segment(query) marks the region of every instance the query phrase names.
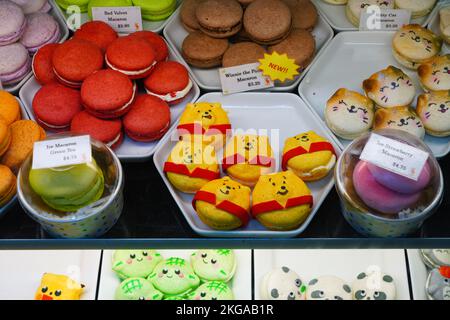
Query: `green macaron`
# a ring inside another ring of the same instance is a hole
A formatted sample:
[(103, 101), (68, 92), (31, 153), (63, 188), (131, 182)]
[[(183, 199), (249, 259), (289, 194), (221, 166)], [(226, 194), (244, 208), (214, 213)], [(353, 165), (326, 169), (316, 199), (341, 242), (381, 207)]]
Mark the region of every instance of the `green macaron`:
[(210, 281), (220, 281), (229, 282), (234, 275), (236, 268), (236, 261), (234, 251), (227, 249), (220, 249), (216, 250), (198, 250), (191, 255), (191, 264), (194, 271), (203, 282)]
[(116, 250), (113, 255), (113, 266), (112, 268), (121, 279), (125, 279), (133, 277), (139, 277), (144, 278), (148, 277), (158, 263), (162, 261), (163, 257), (159, 253), (154, 250), (149, 250), (145, 249), (143, 250)]
[(228, 285), (224, 282), (218, 281), (211, 281), (203, 284), (194, 291), (188, 294), (188, 298), (191, 300), (234, 300), (234, 295), (232, 291)]
[(147, 279), (135, 277), (124, 280), (118, 287), (115, 292), (115, 300), (162, 300), (163, 295), (160, 291), (156, 290), (152, 284)]
[(131, 0), (90, 0), (88, 6), (88, 14), (90, 19), (92, 20), (92, 8), (95, 7), (124, 7), (133, 6), (133, 4)]
[(145, 20), (154, 21), (159, 21), (167, 19), (176, 9), (176, 0), (133, 0), (133, 5), (141, 7), (142, 18)]
[(80, 8), (80, 12), (83, 13), (87, 12), (89, 0), (55, 0), (58, 5), (65, 10), (66, 10), (71, 6), (77, 6)]

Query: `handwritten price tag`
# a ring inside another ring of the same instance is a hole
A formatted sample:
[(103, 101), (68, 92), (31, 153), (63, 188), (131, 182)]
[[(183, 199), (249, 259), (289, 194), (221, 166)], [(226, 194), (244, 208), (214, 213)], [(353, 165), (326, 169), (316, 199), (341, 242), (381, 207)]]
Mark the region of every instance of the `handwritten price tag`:
[(369, 7), (361, 13), (359, 30), (364, 31), (394, 31), (400, 29), (404, 25), (409, 24), (411, 19), (411, 13), (409, 10), (397, 9), (380, 9), (381, 8), (375, 5)]
[(86, 135), (87, 136), (81, 136), (50, 140), (37, 142), (34, 144), (32, 169), (54, 168), (59, 167), (79, 164), (92, 162), (92, 152), (90, 140), (90, 136)]
[(93, 20), (99, 20), (104, 22), (108, 24), (119, 33), (132, 33), (137, 31), (141, 31), (143, 27), (142, 22), (141, 8), (138, 5), (133, 7), (93, 7), (92, 10)]
[(223, 68), (219, 69), (219, 73), (222, 87), (223, 94), (230, 94), (240, 92), (263, 89), (275, 86), (273, 82), (270, 78), (263, 75), (261, 70), (258, 69), (260, 63), (254, 63), (227, 68)]

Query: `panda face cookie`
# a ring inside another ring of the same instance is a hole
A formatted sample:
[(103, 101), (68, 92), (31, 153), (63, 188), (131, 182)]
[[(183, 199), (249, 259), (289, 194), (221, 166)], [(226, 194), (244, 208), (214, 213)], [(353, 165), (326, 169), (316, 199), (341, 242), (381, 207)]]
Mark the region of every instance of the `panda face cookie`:
[(156, 290), (152, 284), (147, 280), (143, 278), (133, 277), (125, 280), (120, 284), (116, 290), (115, 295), (115, 300), (163, 300), (163, 295), (160, 291)]
[(306, 300), (352, 300), (351, 290), (350, 286), (341, 279), (337, 277), (333, 276), (323, 276), (311, 280), (308, 284), (306, 295)]
[(325, 113), (325, 119), (328, 126), (337, 136), (346, 139), (354, 139), (371, 129), (374, 117), (374, 104), (370, 99), (356, 92), (342, 88), (337, 90), (331, 98), (327, 102)]
[(429, 300), (450, 300), (450, 267), (439, 267), (441, 268), (436, 268), (430, 271), (426, 284), (426, 290)]
[(418, 71), (419, 79), (423, 87), (427, 91), (437, 91), (450, 90), (450, 53), (442, 56), (437, 56), (433, 58), (429, 61), (420, 65)]
[(426, 132), (433, 136), (444, 137), (450, 135), (450, 90), (448, 91), (439, 91), (423, 94), (419, 96), (416, 110), (418, 115), (423, 122)]
[(400, 106), (409, 106), (414, 99), (416, 91), (411, 79), (401, 70), (392, 66), (390, 66), (372, 75), (367, 79), (363, 81), (363, 88), (367, 96), (379, 106), (385, 108)]
[(423, 139), (425, 134), (425, 130), (423, 124), (421, 120), (411, 108), (407, 107), (394, 107), (396, 108), (382, 109), (378, 109), (375, 114), (374, 129), (392, 129), (401, 130), (412, 134), (421, 139)]
[(303, 281), (296, 272), (285, 266), (274, 269), (265, 276), (261, 284), (260, 290), (261, 298), (264, 300), (304, 300), (305, 298), (306, 287)]
[(189, 294), (189, 299), (192, 300), (234, 300), (234, 295), (232, 291), (228, 285), (224, 282), (218, 281), (211, 281), (203, 284), (199, 287), (193, 292)]
[(40, 285), (35, 295), (35, 300), (80, 300), (80, 297), (83, 291), (84, 285), (80, 284), (68, 277), (64, 275), (53, 274), (49, 273), (45, 273), (42, 278)]
[(198, 250), (191, 255), (191, 264), (194, 271), (203, 281), (221, 281), (228, 282), (234, 275), (236, 268), (236, 259), (233, 251), (228, 249), (219, 249), (217, 250)]
[(352, 283), (352, 292), (353, 300), (396, 300), (396, 287), (394, 281), (392, 277), (386, 274), (378, 272), (371, 272), (367, 273), (363, 272), (358, 275), (356, 280)]
[(112, 268), (121, 279), (132, 278), (130, 277), (146, 278), (153, 270), (158, 263), (163, 260), (162, 256), (154, 250), (116, 250), (113, 255), (113, 266)]
[(450, 249), (422, 249), (421, 251), (420, 249), (422, 259), (426, 265), (430, 268), (438, 268), (442, 266), (445, 266), (450, 267)]

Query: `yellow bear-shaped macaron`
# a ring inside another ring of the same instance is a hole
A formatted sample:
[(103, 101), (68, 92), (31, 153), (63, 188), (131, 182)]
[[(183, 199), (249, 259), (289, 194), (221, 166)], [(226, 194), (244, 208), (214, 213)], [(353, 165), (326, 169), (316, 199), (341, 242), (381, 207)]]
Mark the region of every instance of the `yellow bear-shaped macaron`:
[(83, 291), (84, 286), (80, 284), (68, 277), (64, 275), (60, 275), (48, 273), (45, 273), (42, 278), (41, 283), (35, 295), (35, 300), (79, 300), (81, 295)]

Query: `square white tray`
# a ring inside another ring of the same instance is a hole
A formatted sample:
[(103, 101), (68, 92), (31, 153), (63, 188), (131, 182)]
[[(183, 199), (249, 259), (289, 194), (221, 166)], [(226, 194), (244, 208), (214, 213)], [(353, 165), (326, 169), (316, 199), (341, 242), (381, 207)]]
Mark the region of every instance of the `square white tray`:
[(408, 249), (407, 252), (410, 272), (411, 278), (411, 283), (413, 298), (415, 300), (428, 300), (425, 289), (425, 287), (428, 275), (428, 270), (426, 266), (422, 261), (420, 253), (420, 249)]
[[(270, 139), (272, 129), (280, 130), (278, 142), (271, 138), (271, 145), (274, 151), (278, 172), (280, 168), (280, 155), (286, 138), (311, 130), (328, 139), (335, 147), (338, 157), (341, 152), (330, 131), (311, 109), (296, 95), (289, 93), (243, 93), (225, 96), (220, 93), (209, 93), (202, 96), (198, 101), (220, 102), (228, 114), (233, 130), (240, 129), (244, 130), (252, 129), (257, 130), (266, 129)], [(331, 173), (325, 178), (319, 181), (308, 183), (314, 198), (314, 205), (308, 219), (297, 229), (290, 231), (269, 231), (253, 219), (246, 227), (231, 231), (220, 231), (214, 230), (204, 224), (198, 217), (192, 206), (193, 195), (183, 193), (178, 191), (171, 185), (163, 171), (164, 163), (176, 143), (173, 137), (177, 130), (175, 125), (168, 134), (163, 138), (158, 146), (154, 156), (154, 163), (169, 190), (192, 229), (200, 235), (212, 237), (294, 237), (304, 231), (307, 227), (334, 184), (334, 180)], [(218, 159), (222, 159), (222, 151), (217, 154)]]
[(285, 266), (296, 272), (306, 284), (315, 277), (328, 275), (332, 275), (340, 277), (350, 285), (359, 273), (368, 270), (379, 270), (392, 276), (395, 282), (397, 291), (397, 300), (410, 300), (409, 288), (404, 250), (345, 249), (335, 250), (330, 250), (320, 249), (318, 250), (307, 249), (303, 250), (254, 250), (254, 259), (255, 299), (261, 301), (260, 289), (263, 277), (269, 272), (275, 268)]
[[(417, 95), (423, 93), (416, 72), (401, 66), (394, 58), (391, 51), (391, 42), (394, 32), (377, 32), (352, 31), (339, 33), (317, 59), (308, 72), (299, 87), (299, 93), (303, 100), (312, 107), (323, 120), (326, 102), (337, 89), (344, 87), (364, 94), (362, 87), (362, 82), (374, 73), (391, 65), (398, 67), (411, 77), (417, 91)], [(450, 137), (439, 138), (426, 135), (424, 140), (431, 149), (436, 157), (444, 157), (450, 150)], [(352, 141), (338, 138), (341, 147), (345, 147)], [(417, 99), (413, 103), (414, 108)]]
[[(430, 15), (430, 21), (428, 25), (428, 29), (429, 29), (436, 34), (440, 36), (441, 36), (440, 25), (440, 18), (439, 11), (443, 8), (449, 6), (450, 6), (450, 0), (446, 0), (441, 2), (436, 5), (434, 9)], [(450, 50), (450, 44), (449, 44), (444, 41), (443, 47), (444, 47), (443, 51), (449, 54)]]
[[(359, 29), (356, 27), (347, 19), (345, 11), (346, 5), (333, 5), (326, 2), (322, 0), (312, 0), (312, 1), (323, 15), (327, 22), (330, 24), (332, 28), (339, 32), (344, 31), (355, 31)], [(425, 27), (429, 22), (431, 13), (426, 16), (419, 18), (411, 19), (411, 23), (419, 24)]]
[[(236, 258), (237, 264), (235, 275), (229, 284), (234, 294), (236, 300), (252, 300), (252, 285), (251, 281), (252, 277), (251, 250), (234, 250)], [(112, 269), (112, 258), (113, 250), (104, 250), (103, 255), (101, 273), (99, 287), (99, 291), (98, 300), (114, 300), (115, 291), (120, 284), (120, 280)], [(164, 258), (175, 257), (185, 258), (188, 262), (190, 258), (190, 254), (197, 250), (158, 250)]]
[[(69, 35), (69, 31), (65, 22), (64, 16), (61, 13), (57, 8), (59, 8), (54, 1), (55, 0), (50, 0), (49, 2), (52, 7), (51, 11), (48, 13), (53, 16), (58, 23), (60, 28), (60, 36), (59, 43), (63, 42), (67, 39)], [(13, 85), (4, 85), (4, 90), (13, 93), (17, 93), (20, 89), (32, 75), (32, 71), (30, 71), (24, 79), (23, 79), (19, 82)]]
[[(136, 142), (125, 135), (123, 143), (114, 151), (121, 161), (143, 161), (152, 156), (159, 141), (149, 142)], [(42, 86), (37, 82), (33, 76), (22, 88), (19, 94), (29, 115), (32, 120), (35, 120), (32, 106), (32, 102), (36, 93)], [(187, 104), (196, 100), (200, 94), (200, 89), (193, 80), (193, 86), (190, 92), (183, 101), (170, 107), (171, 115), (171, 125), (172, 127), (179, 117)], [(170, 50), (169, 60), (175, 60), (172, 49)], [(54, 132), (47, 131), (47, 134), (54, 134)]]
[[(172, 15), (163, 32), (166, 39), (171, 47), (175, 49), (177, 58), (177, 60), (186, 65), (192, 72), (195, 80), (202, 89), (209, 91), (222, 91), (219, 75), (218, 68), (204, 69), (189, 66), (182, 56), (181, 53), (182, 44), (188, 33), (182, 25), (179, 15), (180, 8)], [(312, 33), (316, 40), (316, 56), (323, 49), (324, 49), (331, 40), (334, 34), (332, 29), (325, 21), (320, 14), (318, 22)], [(309, 66), (293, 81), (291, 81), (284, 85), (276, 85), (275, 87), (267, 89), (267, 91), (283, 91), (287, 92), (295, 90), (301, 80), (309, 68)]]
[(22, 251), (18, 250), (16, 251), (0, 251), (0, 281), (4, 289), (0, 290), (0, 300), (33, 300), (40, 283), (42, 277), (44, 273), (53, 273), (66, 275), (86, 286), (80, 300), (95, 300), (97, 287), (97, 283), (100, 261), (100, 250), (89, 250), (43, 251), (36, 250)]

